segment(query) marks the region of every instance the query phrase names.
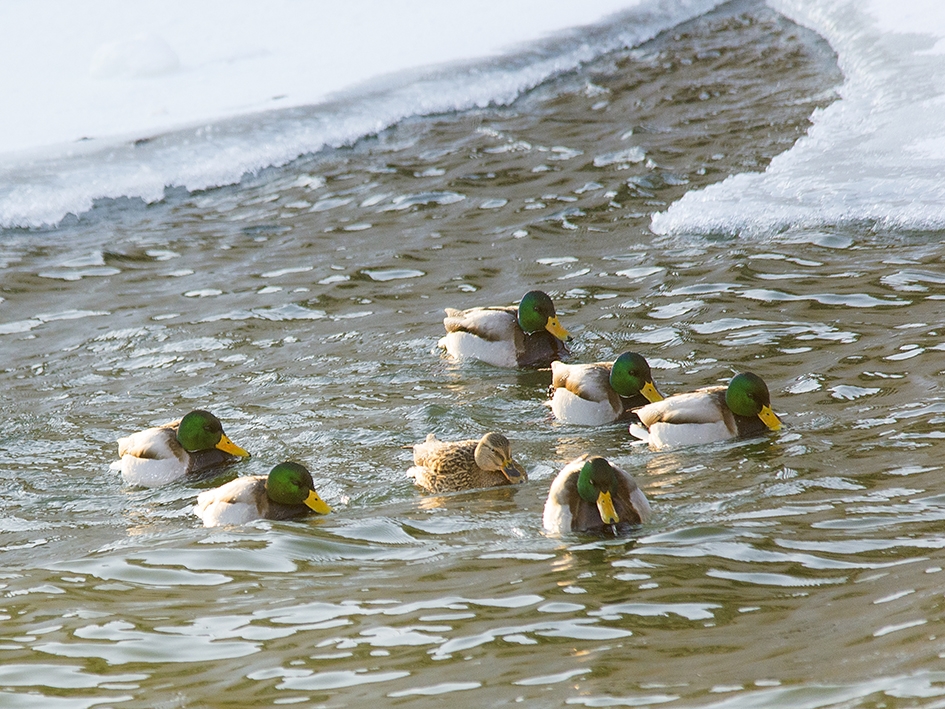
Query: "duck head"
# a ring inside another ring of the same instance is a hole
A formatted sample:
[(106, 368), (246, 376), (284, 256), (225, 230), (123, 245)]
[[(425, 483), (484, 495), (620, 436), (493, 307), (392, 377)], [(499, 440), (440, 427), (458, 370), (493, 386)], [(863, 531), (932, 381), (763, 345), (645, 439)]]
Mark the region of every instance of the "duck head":
[(307, 468), (297, 463), (291, 462), (284, 462), (275, 466), (270, 472), (267, 479), (266, 488), (268, 497), (275, 502), (287, 505), (294, 505), (303, 504), (320, 514), (327, 514), (331, 512), (331, 508), (320, 497), (314, 489), (314, 483), (311, 475)]
[(726, 403), (733, 413), (747, 417), (758, 417), (772, 432), (781, 429), (781, 421), (772, 410), (768, 388), (762, 378), (750, 372), (737, 374), (730, 382), (726, 391)]
[(607, 460), (597, 455), (588, 459), (584, 464), (579, 474), (577, 485), (578, 495), (585, 501), (596, 505), (602, 521), (605, 525), (615, 525), (621, 521), (614, 507), (613, 499), (617, 491), (617, 473)]
[(180, 422), (177, 433), (177, 440), (186, 451), (191, 452), (209, 450), (215, 448), (238, 457), (249, 457), (249, 452), (234, 444), (225, 434), (220, 420), (211, 413), (203, 410), (194, 410), (183, 417)]
[(474, 454), (476, 464), (483, 470), (499, 471), (513, 484), (523, 483), (528, 479), (525, 470), (512, 460), (509, 440), (504, 436), (493, 431), (483, 436), (477, 444)]
[(558, 320), (553, 302), (545, 292), (536, 290), (526, 293), (522, 298), (518, 307), (518, 322), (523, 331), (529, 334), (543, 330), (546, 330), (561, 341), (571, 341), (567, 330), (563, 328)]
[(615, 392), (621, 396), (629, 398), (641, 394), (651, 403), (660, 401), (664, 398), (658, 391), (653, 382), (650, 368), (645, 358), (635, 352), (627, 352), (620, 355), (612, 365), (610, 376), (610, 383)]

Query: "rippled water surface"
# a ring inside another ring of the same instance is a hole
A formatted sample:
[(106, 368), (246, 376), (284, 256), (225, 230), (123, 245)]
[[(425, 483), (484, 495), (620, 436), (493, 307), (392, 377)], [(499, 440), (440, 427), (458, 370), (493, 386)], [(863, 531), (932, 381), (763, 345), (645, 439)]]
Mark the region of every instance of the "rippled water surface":
[[(826, 45), (757, 4), (743, 2), (543, 85), (511, 106), (408, 121), (369, 139), (245, 179), (241, 185), (195, 194), (173, 191), (158, 205), (112, 200), (54, 230), (0, 232), (0, 340), (4, 407), (0, 417), (0, 705), (6, 707), (122, 707), (440, 705), (449, 700), (468, 706), (866, 707), (945, 706), (943, 618), (945, 487), (939, 455), (945, 418), (942, 235), (857, 230), (770, 234), (751, 238), (654, 237), (648, 217), (687, 191), (745, 170), (758, 170), (803, 134), (811, 111), (830, 102), (841, 77)], [(634, 447), (623, 425), (591, 429), (555, 424), (543, 404), (550, 375), (452, 363), (437, 352), (443, 307), (511, 303), (533, 286), (549, 291), (574, 336), (574, 361), (608, 359), (629, 348), (646, 354), (664, 393), (715, 383), (746, 367), (765, 377), (786, 427), (770, 437), (666, 454)], [(213, 477), (150, 491), (123, 486), (110, 469), (118, 437), (199, 406), (212, 409), (254, 457)], [(549, 537), (539, 527), (549, 481), (564, 463), (585, 451), (608, 455), (635, 473), (656, 515), (631, 538)], [(286, 457), (308, 464), (333, 515), (299, 522), (204, 530), (189, 510), (198, 491), (241, 474), (261, 474)], [(531, 479), (524, 486), (437, 497), (421, 494), (406, 477), (411, 445), (433, 431), (443, 438), (476, 437), (490, 429), (506, 432)]]

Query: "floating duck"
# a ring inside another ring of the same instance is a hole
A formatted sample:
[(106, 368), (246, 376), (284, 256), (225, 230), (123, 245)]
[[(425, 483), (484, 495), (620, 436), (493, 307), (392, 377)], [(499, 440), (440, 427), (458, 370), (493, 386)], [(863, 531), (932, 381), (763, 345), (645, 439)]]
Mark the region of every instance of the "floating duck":
[(266, 477), (262, 475), (239, 477), (217, 488), (204, 491), (198, 495), (194, 513), (203, 520), (205, 527), (243, 524), (257, 519), (288, 520), (314, 512), (327, 515), (332, 510), (317, 494), (311, 474), (304, 466), (293, 462), (284, 462), (275, 466)]
[(771, 407), (769, 391), (764, 381), (753, 373), (745, 372), (735, 376), (727, 386), (715, 386), (675, 395), (634, 410), (643, 425), (631, 424), (630, 434), (647, 442), (652, 450), (716, 442), (738, 437), (756, 436), (768, 430), (775, 431), (780, 430), (781, 422)]
[(453, 357), (459, 359), (472, 358), (500, 367), (545, 367), (555, 360), (564, 358), (569, 354), (565, 341), (571, 340), (569, 334), (559, 323), (553, 302), (547, 294), (538, 290), (525, 293), (517, 307), (480, 307), (464, 310), (447, 308), (444, 323), (447, 333), (438, 343)]
[(650, 504), (631, 475), (602, 457), (584, 455), (567, 464), (552, 482), (543, 512), (543, 527), (551, 533), (579, 532), (600, 533), (607, 530), (617, 533), (626, 532), (630, 527), (647, 521), (651, 515)]
[(147, 429), (119, 439), (118, 443), (120, 460), (112, 464), (112, 468), (120, 471), (125, 482), (144, 487), (158, 487), (188, 475), (233, 462), (243, 457), (248, 457), (249, 453), (235, 444), (225, 435), (220, 420), (211, 413), (203, 410), (194, 410), (179, 420), (160, 426)]
[(614, 362), (569, 365), (559, 361), (551, 362), (552, 382), (549, 392), (551, 399), (550, 405), (555, 418), (563, 422), (591, 426), (607, 424), (629, 415), (631, 410), (651, 402), (657, 402), (664, 399), (654, 385), (649, 365), (644, 357), (634, 352), (622, 353)]
[(521, 483), (527, 480), (526, 471), (512, 460), (508, 438), (498, 433), (490, 432), (481, 438), (454, 442), (439, 441), (434, 434), (429, 434), (424, 442), (413, 446), (414, 464), (407, 472), (408, 477), (413, 477), (417, 485), (431, 492), (441, 493)]

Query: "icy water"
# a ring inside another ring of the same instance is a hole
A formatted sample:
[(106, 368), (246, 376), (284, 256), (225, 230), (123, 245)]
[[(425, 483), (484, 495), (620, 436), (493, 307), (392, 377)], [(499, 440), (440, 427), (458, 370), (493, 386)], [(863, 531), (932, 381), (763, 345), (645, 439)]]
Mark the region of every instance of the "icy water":
[[(941, 234), (884, 233), (863, 229), (713, 238), (651, 235), (648, 216), (690, 190), (765, 164), (804, 133), (811, 111), (832, 101), (841, 76), (826, 44), (759, 5), (745, 2), (684, 25), (635, 50), (616, 53), (539, 87), (509, 107), (410, 120), (371, 138), (244, 179), (240, 185), (193, 194), (172, 190), (160, 204), (111, 200), (53, 230), (0, 232), (0, 345), (4, 404), (0, 420), (0, 707), (71, 707), (430, 706), (902, 707), (945, 706), (943, 617), (945, 489), (941, 461), (944, 248)], [(591, 429), (555, 424), (543, 404), (551, 374), (452, 363), (437, 352), (443, 307), (510, 303), (535, 286), (550, 292), (573, 336), (573, 361), (608, 359), (629, 348), (647, 355), (663, 393), (720, 382), (747, 367), (765, 377), (786, 427), (768, 438), (655, 454), (632, 444), (623, 425)], [(252, 458), (213, 477), (150, 491), (125, 487), (110, 469), (118, 437), (200, 406), (214, 411)], [(563, 464), (585, 451), (608, 455), (635, 474), (656, 515), (631, 538), (549, 537), (540, 530), (541, 511), (550, 481)], [(262, 474), (283, 458), (307, 463), (334, 514), (300, 522), (205, 530), (189, 511), (198, 491), (241, 474)], [(405, 476), (412, 444), (432, 432), (445, 439), (476, 437), (488, 430), (504, 431), (531, 479), (524, 486), (436, 497), (420, 493)]]

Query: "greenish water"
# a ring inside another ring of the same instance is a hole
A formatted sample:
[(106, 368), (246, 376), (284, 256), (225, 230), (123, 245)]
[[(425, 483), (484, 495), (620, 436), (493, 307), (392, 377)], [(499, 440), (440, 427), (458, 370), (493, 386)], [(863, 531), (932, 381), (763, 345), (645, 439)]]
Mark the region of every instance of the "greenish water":
[[(945, 402), (942, 387), (942, 234), (880, 233), (866, 229), (735, 238), (655, 237), (648, 216), (689, 190), (764, 164), (804, 133), (811, 110), (830, 102), (840, 77), (827, 47), (763, 7), (750, 3), (688, 24), (644, 47), (615, 54), (543, 85), (507, 108), (411, 120), (371, 138), (203, 193), (170, 192), (159, 205), (111, 200), (53, 230), (0, 232), (2, 395), (0, 434), (0, 707), (26, 707), (383, 706), (463, 706), (893, 707), (945, 705), (942, 640), (945, 492), (938, 455)], [(449, 362), (437, 350), (443, 307), (511, 303), (533, 286), (549, 291), (574, 338), (573, 361), (603, 360), (629, 348), (645, 354), (664, 393), (720, 382), (748, 367), (765, 377), (786, 427), (768, 438), (655, 454), (634, 445), (622, 424), (592, 430), (554, 423), (544, 402), (550, 375)], [(213, 477), (150, 491), (125, 487), (107, 465), (117, 456), (116, 438), (199, 406), (212, 409), (252, 458)], [(548, 537), (540, 530), (543, 501), (556, 470), (585, 451), (609, 456), (635, 474), (656, 516), (630, 538)], [(206, 530), (189, 511), (199, 490), (290, 458), (306, 463), (334, 513), (322, 519)], [(477, 437), (489, 429), (505, 432), (531, 480), (524, 486), (437, 497), (421, 494), (406, 477), (411, 445), (433, 432), (443, 439)]]

